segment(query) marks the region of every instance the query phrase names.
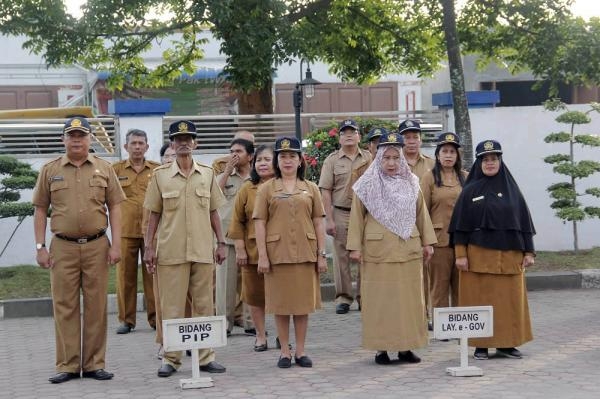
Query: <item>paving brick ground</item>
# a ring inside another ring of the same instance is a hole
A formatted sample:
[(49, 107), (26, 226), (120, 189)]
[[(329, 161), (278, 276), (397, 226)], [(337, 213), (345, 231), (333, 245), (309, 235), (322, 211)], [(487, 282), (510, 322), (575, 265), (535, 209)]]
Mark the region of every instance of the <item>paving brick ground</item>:
[[(190, 397), (241, 398), (311, 397), (316, 398), (541, 398), (600, 398), (600, 290), (570, 290), (529, 292), (535, 340), (520, 348), (525, 356), (520, 360), (493, 358), (487, 361), (469, 361), (484, 369), (483, 377), (452, 377), (445, 374), (446, 367), (459, 365), (457, 341), (443, 342), (431, 339), (428, 347), (415, 351), (424, 359), (420, 364), (379, 366), (374, 363), (374, 353), (360, 349), (360, 313), (353, 309), (348, 315), (335, 315), (333, 303), (326, 303), (322, 311), (311, 316), (307, 350), (316, 365), (311, 369), (302, 369), (296, 366), (286, 370), (278, 369), (275, 365), (278, 355), (276, 348), (259, 354), (252, 351), (254, 340), (237, 329), (226, 347), (218, 349), (217, 360), (227, 367), (227, 373), (214, 376), (215, 387), (199, 390), (179, 390), (179, 378), (191, 378), (191, 365), (188, 357), (179, 372), (166, 379), (155, 377), (160, 361), (155, 357), (154, 331), (143, 325), (129, 335), (115, 335), (116, 317), (109, 315), (108, 370), (116, 373), (112, 381), (75, 380), (55, 386), (46, 380), (54, 371), (54, 329), (52, 318), (25, 318), (0, 320), (0, 356), (4, 370), (0, 374), (0, 398), (186, 398)], [(275, 336), (273, 321), (269, 318), (270, 346)], [(137, 320), (143, 320), (145, 315), (139, 314)]]

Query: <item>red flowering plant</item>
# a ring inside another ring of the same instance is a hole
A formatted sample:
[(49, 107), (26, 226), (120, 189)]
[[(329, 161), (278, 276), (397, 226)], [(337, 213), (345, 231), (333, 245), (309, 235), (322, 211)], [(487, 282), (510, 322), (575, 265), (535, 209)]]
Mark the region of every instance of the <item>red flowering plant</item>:
[[(305, 178), (318, 184), (320, 177), (322, 165), (327, 156), (339, 148), (338, 130), (339, 122), (333, 121), (323, 127), (312, 132), (306, 137), (306, 146), (304, 150), (304, 155), (307, 165)], [(374, 127), (384, 127), (389, 130), (393, 130), (397, 128), (397, 123), (393, 121), (376, 119), (370, 119), (352, 118), (357, 122), (360, 127), (361, 139), (361, 147), (366, 149), (366, 139), (368, 131)]]

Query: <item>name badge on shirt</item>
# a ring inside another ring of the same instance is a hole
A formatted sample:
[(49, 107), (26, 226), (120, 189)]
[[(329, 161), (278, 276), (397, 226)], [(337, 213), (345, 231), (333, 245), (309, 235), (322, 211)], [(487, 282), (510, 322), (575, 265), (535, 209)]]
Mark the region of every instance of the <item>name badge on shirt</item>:
[(118, 176), (118, 180), (128, 180), (128, 176)]
[(64, 177), (62, 176), (54, 176), (50, 178), (50, 181), (64, 181)]
[(483, 195), (481, 196), (472, 198), (472, 202), (476, 202), (481, 200), (485, 198), (484, 197)]

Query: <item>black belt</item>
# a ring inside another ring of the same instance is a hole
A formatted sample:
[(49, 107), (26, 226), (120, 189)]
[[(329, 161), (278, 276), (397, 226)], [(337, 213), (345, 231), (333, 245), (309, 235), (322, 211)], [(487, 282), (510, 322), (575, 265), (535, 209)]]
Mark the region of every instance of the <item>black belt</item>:
[(79, 243), (77, 244), (84, 244), (91, 241), (95, 240), (105, 235), (107, 230), (103, 230), (103, 231), (91, 236), (76, 238), (69, 237), (59, 234), (55, 234), (55, 236), (63, 240)]
[(334, 204), (334, 208), (346, 211), (348, 212), (351, 211), (351, 208), (336, 206)]

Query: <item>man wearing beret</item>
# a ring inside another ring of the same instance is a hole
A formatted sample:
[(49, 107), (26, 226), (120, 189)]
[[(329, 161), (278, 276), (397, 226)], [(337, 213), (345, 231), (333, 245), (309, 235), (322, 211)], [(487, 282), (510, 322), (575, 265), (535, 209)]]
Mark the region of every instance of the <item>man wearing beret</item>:
[[(196, 129), (194, 123), (187, 121), (178, 121), (169, 126), (169, 137), (176, 154), (176, 161), (156, 168), (146, 193), (144, 205), (150, 212), (147, 232), (145, 236), (145, 249), (144, 260), (149, 272), (158, 274), (158, 288), (163, 319), (184, 318), (186, 298), (188, 291), (192, 300), (192, 317), (214, 315), (213, 294), (214, 262), (221, 264), (225, 258), (225, 244), (219, 216), (217, 209), (225, 203), (224, 196), (219, 188), (212, 168), (195, 162), (192, 157), (192, 152), (196, 146)], [(181, 366), (181, 352), (164, 352), (161, 366), (157, 373), (159, 377), (169, 377)], [(215, 352), (211, 349), (200, 349), (199, 354), (199, 369), (211, 373), (224, 373), (226, 369), (215, 361)], [(213, 244), (213, 231), (217, 239), (217, 249)]]
[[(403, 153), (412, 171), (420, 180), (425, 173), (433, 169), (435, 165), (435, 160), (421, 153), (421, 129), (419, 121), (407, 119), (399, 124), (398, 131), (403, 137), (405, 145), (403, 149)], [(425, 298), (425, 307), (427, 315), (429, 321), (430, 294), (429, 293), (429, 269), (428, 264), (423, 263), (423, 283)], [(431, 323), (428, 322), (429, 331), (433, 329)]]
[[(121, 213), (120, 204), (125, 197), (111, 164), (89, 153), (91, 128), (86, 118), (76, 117), (68, 120), (64, 126), (62, 138), (66, 151), (64, 155), (44, 165), (39, 174), (32, 201), (35, 207), (34, 228), (37, 253), (36, 260), (40, 266), (50, 270), (56, 342), (56, 374), (48, 379), (52, 383), (61, 383), (82, 377), (103, 380), (111, 379), (114, 375), (104, 370), (106, 349), (108, 268), (121, 260)], [(53, 236), (49, 252), (45, 243), (48, 210), (50, 206), (52, 210), (50, 226)], [(112, 244), (105, 234), (110, 220)], [(83, 327), (80, 308), (80, 293), (83, 293)]]
[[(324, 161), (321, 172), (319, 183), (326, 214), (326, 232), (334, 238), (334, 260), (333, 264), (336, 295), (336, 314), (346, 314), (354, 300), (349, 254), (346, 248), (347, 234), (352, 197), (353, 171), (363, 168), (371, 162), (371, 156), (369, 152), (359, 147), (360, 137), (358, 124), (353, 119), (348, 119), (341, 122), (339, 126), (339, 137), (340, 149), (333, 152)], [(357, 293), (356, 298), (360, 309), (360, 283), (357, 281)]]

